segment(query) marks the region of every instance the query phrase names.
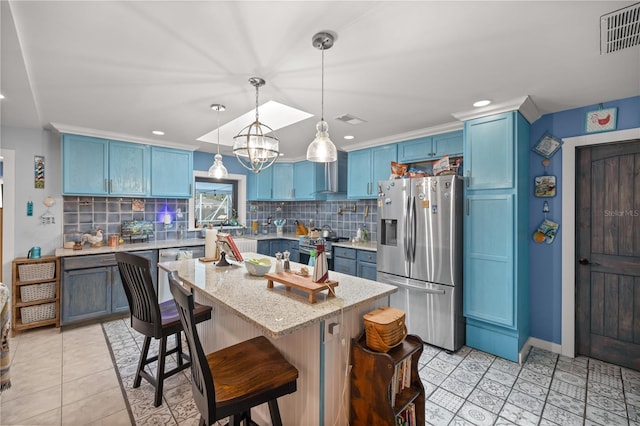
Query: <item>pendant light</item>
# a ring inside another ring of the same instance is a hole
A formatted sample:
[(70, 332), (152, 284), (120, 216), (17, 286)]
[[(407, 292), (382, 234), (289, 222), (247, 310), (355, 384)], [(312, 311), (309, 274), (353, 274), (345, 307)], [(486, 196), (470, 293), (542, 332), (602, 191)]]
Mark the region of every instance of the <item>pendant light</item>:
[(258, 173), (270, 167), (277, 159), (279, 155), (279, 141), (272, 129), (259, 121), (258, 104), (258, 94), (259, 88), (265, 84), (265, 80), (258, 77), (251, 77), (248, 82), (256, 88), (256, 110), (255, 121), (241, 130), (234, 138), (233, 151), (241, 165), (248, 170)]
[(329, 137), (328, 128), (328, 124), (324, 119), (324, 51), (332, 47), (335, 39), (335, 35), (328, 32), (321, 32), (314, 35), (312, 39), (313, 46), (322, 51), (322, 74), (321, 97), (321, 119), (316, 125), (317, 132), (315, 138), (308, 147), (306, 156), (307, 160), (314, 162), (335, 162), (337, 159), (337, 151), (336, 147)]
[(221, 104), (212, 104), (211, 109), (217, 112), (217, 153), (214, 158), (214, 162), (208, 171), (208, 176), (213, 177), (217, 179), (228, 178), (228, 172), (222, 161), (222, 157), (220, 153), (220, 120), (219, 115), (221, 111), (225, 111), (226, 107)]

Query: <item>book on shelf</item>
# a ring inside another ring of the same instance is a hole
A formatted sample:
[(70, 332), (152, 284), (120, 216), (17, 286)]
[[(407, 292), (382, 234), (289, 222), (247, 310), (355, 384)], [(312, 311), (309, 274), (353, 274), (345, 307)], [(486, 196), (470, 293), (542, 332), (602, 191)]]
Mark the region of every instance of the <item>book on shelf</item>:
[(396, 416), (396, 424), (399, 426), (416, 426), (416, 418), (415, 405), (414, 403), (410, 403), (405, 410), (404, 410)]
[(411, 387), (411, 358), (407, 357), (399, 363), (395, 365), (394, 372), (391, 382), (390, 389), (390, 395), (391, 405), (395, 407), (395, 402), (397, 394), (401, 393), (403, 389)]

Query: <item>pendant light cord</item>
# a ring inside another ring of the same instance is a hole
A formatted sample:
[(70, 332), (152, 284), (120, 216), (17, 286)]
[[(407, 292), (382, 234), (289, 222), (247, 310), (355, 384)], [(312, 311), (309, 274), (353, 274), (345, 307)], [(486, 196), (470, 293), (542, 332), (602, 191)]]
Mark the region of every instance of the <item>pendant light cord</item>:
[(220, 111), (220, 107), (218, 107), (217, 112), (217, 154), (220, 154), (220, 121), (219, 117)]
[(258, 107), (258, 95), (259, 87), (260, 86), (256, 85), (256, 104), (256, 122), (259, 122)]
[(322, 43), (321, 54), (322, 59), (321, 64), (321, 115), (321, 120), (324, 121), (324, 49), (324, 42)]

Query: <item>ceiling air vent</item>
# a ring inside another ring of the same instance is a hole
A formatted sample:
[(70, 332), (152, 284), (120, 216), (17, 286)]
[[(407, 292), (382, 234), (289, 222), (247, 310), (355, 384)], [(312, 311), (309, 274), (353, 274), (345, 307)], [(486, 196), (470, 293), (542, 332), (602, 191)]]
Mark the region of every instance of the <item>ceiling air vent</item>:
[(344, 114), (335, 118), (337, 120), (342, 121), (348, 124), (355, 125), (361, 124), (367, 122), (364, 120), (356, 117), (349, 114)]
[(640, 45), (640, 3), (638, 3), (608, 14), (601, 17), (601, 54), (606, 54), (621, 50), (635, 46)]

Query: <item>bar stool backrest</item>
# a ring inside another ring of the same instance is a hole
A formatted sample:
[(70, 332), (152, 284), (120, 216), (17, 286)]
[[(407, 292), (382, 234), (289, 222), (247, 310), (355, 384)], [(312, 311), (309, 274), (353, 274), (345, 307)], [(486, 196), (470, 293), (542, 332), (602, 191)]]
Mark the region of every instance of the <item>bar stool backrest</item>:
[(162, 338), (162, 319), (156, 292), (154, 288), (149, 259), (134, 254), (123, 252), (119, 252), (115, 254), (120, 275), (128, 302), (131, 315), (131, 324), (132, 328), (146, 336), (150, 336), (156, 338)]
[(191, 367), (193, 397), (197, 407), (206, 425), (211, 425), (215, 423), (216, 419), (215, 389), (212, 375), (203, 349), (197, 332), (194, 314), (194, 297), (192, 293), (186, 290), (174, 276), (174, 271), (168, 274), (170, 290), (174, 298), (183, 327), (188, 344), (192, 360)]

